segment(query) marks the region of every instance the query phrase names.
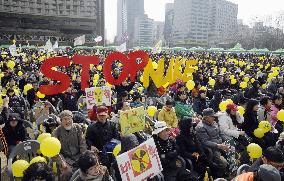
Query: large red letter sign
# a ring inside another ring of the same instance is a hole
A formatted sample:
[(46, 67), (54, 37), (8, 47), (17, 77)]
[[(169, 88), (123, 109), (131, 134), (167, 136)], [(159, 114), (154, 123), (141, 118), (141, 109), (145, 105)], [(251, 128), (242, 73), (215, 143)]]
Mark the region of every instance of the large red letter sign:
[(90, 73), (90, 64), (94, 64), (95, 65), (99, 64), (99, 58), (96, 56), (85, 56), (75, 55), (73, 59), (74, 61), (74, 63), (81, 64), (82, 64), (82, 68), (81, 83), (81, 90), (85, 91), (85, 88), (89, 88), (88, 82), (90, 78), (89, 71)]
[(70, 62), (68, 58), (64, 57), (56, 57), (48, 59), (42, 64), (41, 71), (47, 78), (53, 79), (51, 80), (56, 80), (62, 82), (58, 85), (44, 85), (40, 87), (40, 92), (46, 95), (52, 95), (64, 92), (70, 85), (71, 82), (69, 76), (61, 72), (58, 72), (51, 69), (52, 67), (59, 66), (66, 66), (66, 67), (70, 66)]

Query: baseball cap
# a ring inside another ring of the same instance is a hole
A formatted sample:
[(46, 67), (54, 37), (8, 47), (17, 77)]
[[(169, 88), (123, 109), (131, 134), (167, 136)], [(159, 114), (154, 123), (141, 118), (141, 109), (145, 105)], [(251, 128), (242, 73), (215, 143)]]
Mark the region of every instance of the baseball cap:
[(203, 116), (206, 117), (211, 117), (209, 116), (213, 117), (217, 117), (217, 116), (212, 108), (206, 108), (208, 109), (204, 109), (203, 112)]
[(234, 111), (238, 111), (237, 105), (233, 104), (235, 103), (231, 103), (227, 105), (226, 108), (231, 110)]
[(281, 177), (279, 172), (276, 168), (271, 165), (266, 164), (262, 164), (264, 165), (261, 165), (258, 171), (258, 175), (261, 180), (264, 181), (268, 181), (266, 180), (273, 181), (281, 181)]

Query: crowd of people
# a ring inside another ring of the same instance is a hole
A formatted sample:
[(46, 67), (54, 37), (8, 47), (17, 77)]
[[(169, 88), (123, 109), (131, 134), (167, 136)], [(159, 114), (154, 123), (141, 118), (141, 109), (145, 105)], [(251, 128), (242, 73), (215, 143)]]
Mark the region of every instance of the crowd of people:
[[(2, 125), (1, 140), (1, 148), (7, 158), (18, 144), (30, 139), (35, 139), (42, 132), (50, 133), (61, 142), (60, 156), (52, 158), (58, 165), (60, 172), (55, 174), (51, 166), (45, 163), (39, 162), (31, 164), (24, 174), (22, 180), (27, 181), (43, 180), (50, 181), (57, 179), (55, 175), (59, 174), (59, 180), (89, 180), (100, 181), (121, 180), (115, 156), (111, 154), (116, 144), (121, 143), (121, 154), (130, 150), (152, 137), (156, 145), (163, 169), (162, 174), (165, 181), (198, 180), (225, 180), (248, 181), (258, 180), (265, 181), (279, 181), (284, 179), (284, 143), (283, 122), (279, 120), (277, 114), (284, 106), (283, 98), (284, 94), (283, 74), (284, 56), (268, 54), (262, 55), (247, 53), (172, 52), (164, 51), (158, 54), (149, 53), (151, 59), (156, 62), (161, 58), (165, 59), (166, 67), (171, 58), (198, 61), (193, 74), (194, 88), (190, 89), (186, 82), (178, 80), (174, 84), (157, 87), (151, 79), (149, 87), (144, 88), (140, 78), (144, 71), (137, 72), (137, 82), (124, 81), (118, 86), (109, 85), (104, 78), (102, 70), (99, 66), (91, 66), (89, 83), (90, 87), (110, 86), (112, 91), (112, 106), (99, 105), (90, 110), (86, 110), (85, 93), (81, 88), (81, 66), (73, 63), (68, 67), (56, 67), (57, 71), (62, 71), (72, 77), (72, 83), (66, 91), (57, 95), (47, 96), (38, 93), (40, 85), (50, 85), (59, 83), (45, 77), (40, 70), (41, 64), (45, 59), (56, 56), (64, 56), (71, 59), (75, 54), (84, 55), (96, 55), (100, 57), (100, 65), (103, 65), (104, 59), (113, 51), (105, 50), (96, 51), (70, 49), (53, 52), (48, 52), (38, 49), (26, 49), (18, 50), (18, 56), (13, 57), (7, 49), (1, 48), (0, 53), (0, 61), (1, 93), (0, 97), (1, 109), (0, 121)], [(143, 105), (146, 111), (149, 106), (154, 106), (159, 110), (150, 118), (145, 110), (146, 122), (145, 129), (129, 135), (120, 134), (119, 115), (120, 111), (126, 111)], [(251, 143), (257, 143), (262, 149), (262, 155), (258, 158), (251, 158), (246, 147)], [(269, 121), (271, 129), (260, 136), (254, 134), (261, 121)], [(39, 124), (37, 119), (41, 114), (35, 116), (35, 110), (42, 105), (48, 109), (47, 117)], [(118, 60), (113, 65), (113, 78), (119, 77), (122, 67)], [(40, 132), (33, 137), (27, 127), (27, 122), (31, 123)], [(243, 172), (239, 173), (240, 167), (246, 164), (248, 168)], [(227, 99), (227, 103), (223, 110), (220, 105)], [(9, 61), (14, 62), (14, 66), (8, 65)], [(147, 180), (159, 180), (154, 177)], [(75, 179), (73, 173), (78, 173)], [(29, 84), (33, 85), (27, 90)], [(244, 108), (243, 114), (240, 109)]]

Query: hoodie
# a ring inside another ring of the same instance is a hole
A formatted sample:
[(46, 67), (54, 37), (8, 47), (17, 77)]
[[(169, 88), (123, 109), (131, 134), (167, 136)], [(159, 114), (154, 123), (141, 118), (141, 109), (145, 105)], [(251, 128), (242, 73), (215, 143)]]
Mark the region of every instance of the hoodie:
[(177, 116), (175, 112), (175, 109), (173, 108), (169, 111), (167, 110), (165, 106), (164, 106), (160, 112), (159, 112), (158, 116), (158, 120), (161, 121), (165, 121), (169, 127), (173, 128), (177, 128), (178, 126), (178, 121)]

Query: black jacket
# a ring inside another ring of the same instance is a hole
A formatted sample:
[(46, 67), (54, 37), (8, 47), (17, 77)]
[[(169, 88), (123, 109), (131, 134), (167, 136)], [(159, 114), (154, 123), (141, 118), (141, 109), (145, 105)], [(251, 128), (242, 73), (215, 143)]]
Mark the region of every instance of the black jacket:
[(36, 95), (37, 91), (33, 88), (28, 91), (27, 92), (27, 99), (30, 105), (30, 108), (32, 108), (35, 103), (35, 101), (39, 100), (38, 99)]
[(206, 99), (202, 99), (199, 97), (195, 99), (193, 103), (193, 109), (197, 114), (202, 115), (203, 110), (207, 108), (208, 108), (206, 101)]
[(13, 145), (17, 145), (20, 140), (21, 142), (27, 140), (27, 132), (22, 123), (20, 120), (15, 128), (16, 129), (12, 129), (8, 121), (3, 128), (3, 132), (5, 136), (6, 141), (8, 145), (9, 146)]
[(69, 93), (63, 93), (65, 94), (60, 94), (60, 96), (59, 96), (62, 101), (63, 109), (63, 110), (78, 111), (77, 102), (79, 98), (79, 95), (76, 93), (73, 94)]
[(110, 121), (106, 121), (106, 123), (104, 124), (97, 122), (90, 125), (89, 126), (87, 129), (86, 136), (86, 140), (87, 144), (89, 147), (94, 146), (101, 151), (102, 151), (105, 145), (113, 139), (119, 139), (119, 133), (117, 128), (116, 123)]

